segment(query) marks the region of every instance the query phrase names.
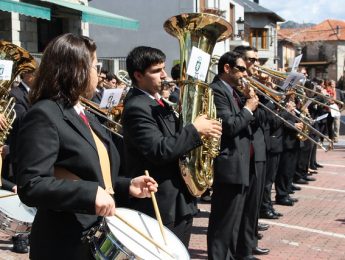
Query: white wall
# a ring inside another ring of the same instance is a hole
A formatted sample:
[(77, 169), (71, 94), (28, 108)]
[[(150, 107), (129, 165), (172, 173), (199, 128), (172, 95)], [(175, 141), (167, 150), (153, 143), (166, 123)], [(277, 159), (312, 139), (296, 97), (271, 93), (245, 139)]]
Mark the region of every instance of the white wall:
[(138, 20), (140, 24), (138, 31), (134, 31), (94, 25), (90, 25), (90, 37), (96, 40), (98, 48), (98, 57), (125, 57), (135, 47), (141, 45), (149, 46), (161, 49), (167, 56), (167, 70), (169, 73), (174, 60), (179, 60), (179, 47), (178, 40), (164, 31), (163, 25), (166, 20), (171, 17), (182, 13), (195, 12), (195, 1), (157, 0), (132, 0), (120, 1), (98, 0), (89, 1), (89, 6), (101, 9), (116, 14), (132, 18)]

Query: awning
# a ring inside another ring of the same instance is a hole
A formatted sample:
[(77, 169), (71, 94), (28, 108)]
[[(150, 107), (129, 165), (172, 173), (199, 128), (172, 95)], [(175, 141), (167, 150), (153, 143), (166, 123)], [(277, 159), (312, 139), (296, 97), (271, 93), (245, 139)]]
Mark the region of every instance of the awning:
[(43, 7), (31, 4), (24, 3), (11, 0), (0, 0), (0, 10), (8, 12), (15, 12), (19, 13), (23, 15), (30, 16), (37, 18), (45, 19), (50, 20), (51, 15), (50, 13), (50, 9), (48, 8)]
[(48, 2), (57, 5), (76, 10), (82, 12), (82, 21), (87, 22), (98, 25), (109, 26), (124, 29), (137, 30), (139, 26), (139, 22), (136, 20), (122, 16), (113, 14), (105, 11), (88, 6), (73, 3), (60, 0), (40, 0), (43, 2)]

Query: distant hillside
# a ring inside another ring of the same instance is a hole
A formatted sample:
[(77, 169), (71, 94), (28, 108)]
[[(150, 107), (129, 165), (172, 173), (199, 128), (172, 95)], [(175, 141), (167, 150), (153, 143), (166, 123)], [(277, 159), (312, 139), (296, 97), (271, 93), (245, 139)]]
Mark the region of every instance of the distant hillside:
[(285, 22), (281, 24), (280, 23), (280, 28), (284, 29), (287, 28), (302, 28), (314, 26), (316, 24), (310, 23), (305, 23), (301, 24), (293, 21), (289, 21)]

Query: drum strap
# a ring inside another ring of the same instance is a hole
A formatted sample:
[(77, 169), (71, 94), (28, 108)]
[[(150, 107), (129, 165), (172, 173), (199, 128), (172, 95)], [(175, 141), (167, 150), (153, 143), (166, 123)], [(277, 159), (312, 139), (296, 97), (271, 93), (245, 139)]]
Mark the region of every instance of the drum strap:
[[(94, 140), (96, 144), (101, 169), (103, 180), (105, 185), (105, 189), (109, 194), (113, 195), (114, 191), (112, 186), (111, 173), (110, 162), (108, 152), (104, 144), (91, 128), (90, 126), (89, 128), (93, 136)], [(54, 172), (54, 176), (58, 179), (81, 180), (79, 179), (81, 178), (74, 174), (63, 168), (59, 167), (55, 167)]]
[(91, 132), (95, 141), (99, 158), (101, 169), (106, 191), (113, 196), (114, 192), (113, 187), (112, 185), (111, 174), (110, 162), (108, 152), (104, 144), (100, 139), (94, 132), (90, 127)]

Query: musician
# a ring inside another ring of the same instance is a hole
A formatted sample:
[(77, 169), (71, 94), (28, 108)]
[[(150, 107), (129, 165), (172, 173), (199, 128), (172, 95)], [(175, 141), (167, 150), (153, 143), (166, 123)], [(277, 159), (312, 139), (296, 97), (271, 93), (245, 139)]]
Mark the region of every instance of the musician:
[[(265, 183), (266, 167), (266, 143), (264, 133), (266, 126), (267, 119), (266, 112), (267, 111), (260, 107), (254, 111), (254, 116), (255, 120), (250, 124), (252, 132), (254, 153), (253, 159), (255, 163), (255, 174), (250, 176), (251, 187), (246, 199), (246, 204), (250, 205), (244, 213), (241, 225), (242, 232), (240, 234), (238, 248), (238, 253), (245, 256), (252, 254), (251, 250), (248, 249), (249, 245), (253, 245), (253, 250), (253, 254), (259, 254), (260, 255), (269, 253), (269, 249), (258, 247), (257, 234), (259, 229), (258, 224), (259, 211), (262, 200), (263, 192)], [(257, 54), (251, 46), (237, 46), (234, 50), (242, 55), (246, 65), (248, 76), (253, 76), (257, 73), (255, 67), (256, 63), (258, 62), (258, 58)], [(266, 230), (269, 225), (260, 224), (260, 227), (263, 226), (262, 230)], [(260, 97), (262, 101), (266, 99), (264, 97)]]
[(94, 94), (91, 100), (92, 101), (98, 104), (101, 102), (105, 86), (105, 81), (107, 77), (107, 73), (108, 73), (106, 70), (102, 69), (98, 76), (98, 83)]
[[(221, 127), (219, 121), (206, 119), (206, 116), (198, 116), (193, 123), (182, 127), (172, 108), (160, 98), (159, 92), (162, 88), (161, 81), (165, 80), (167, 76), (165, 69), (165, 54), (159, 49), (144, 46), (140, 46), (133, 49), (128, 55), (126, 62), (129, 75), (133, 83), (133, 87), (127, 95), (125, 100), (122, 120), (125, 150), (125, 157), (128, 175), (133, 177), (142, 174), (146, 169), (156, 179), (159, 185), (159, 190), (156, 196), (163, 224), (173, 231), (187, 248), (190, 239), (193, 217), (197, 212), (196, 200), (188, 191), (180, 173), (179, 164), (179, 158), (202, 144), (201, 135), (217, 137), (221, 136)], [(133, 200), (132, 207), (151, 216), (155, 216), (151, 199)]]
[[(297, 137), (297, 131), (293, 128), (287, 124), (284, 124), (283, 133), (283, 152), (281, 153), (275, 185), (276, 193), (276, 204), (287, 206), (292, 206), (298, 201), (294, 198), (290, 197), (289, 192), (290, 192), (294, 174), (296, 169), (297, 163), (297, 156), (299, 148), (299, 141)], [(303, 122), (298, 122), (293, 116), (296, 106), (295, 102), (291, 100), (287, 102), (286, 110), (280, 115), (291, 124), (295, 126), (298, 130), (302, 130), (303, 126)]]
[[(20, 149), (20, 145), (17, 144), (19, 126), (22, 118), (26, 113), (30, 106), (28, 96), (31, 87), (35, 79), (35, 71), (28, 71), (20, 74), (21, 81), (18, 86), (12, 88), (10, 92), (11, 97), (15, 98), (15, 103), (14, 110), (16, 114), (16, 118), (12, 125), (12, 128), (8, 137), (6, 141), (8, 145), (3, 151), (8, 151), (8, 153), (4, 160), (4, 166), (8, 169), (6, 170), (12, 169), (12, 175), (14, 176), (9, 176), (9, 179), (5, 188), (14, 192), (17, 192), (17, 186), (9, 180), (16, 182), (17, 170), (17, 157), (15, 159), (16, 149)], [(13, 251), (17, 253), (28, 253), (28, 238), (26, 234), (18, 234), (12, 237), (13, 245)], [(6, 174), (10, 174), (9, 172)]]
[(18, 137), (18, 142), (22, 146), (18, 151), (18, 174), (17, 181), (19, 198), (27, 205), (38, 209), (34, 220), (30, 237), (30, 259), (93, 259), (88, 242), (82, 242), (82, 237), (105, 216), (113, 216), (115, 212), (115, 196), (117, 206), (128, 199), (130, 195), (136, 197), (146, 197), (150, 195), (149, 191), (156, 191), (156, 184), (153, 178), (142, 176), (130, 180), (126, 178), (117, 178), (120, 161), (118, 153), (111, 141), (109, 136), (94, 117), (87, 113), (79, 103), (79, 95), (91, 98), (97, 85), (97, 64), (96, 46), (93, 40), (87, 37), (73, 34), (65, 34), (54, 39), (46, 48), (39, 67), (36, 80), (30, 92), (30, 99), (33, 104), (22, 121)]
[[(214, 92), (214, 100), (217, 110), (217, 114), (222, 120), (223, 133), (221, 140), (221, 150), (219, 156), (215, 159), (214, 166), (214, 180), (208, 231), (207, 237), (208, 251), (208, 255), (209, 259), (227, 259), (227, 254), (230, 259), (234, 259), (239, 235), (239, 227), (245, 211), (250, 209), (245, 208), (246, 197), (250, 189), (250, 175), (254, 174), (254, 162), (251, 158), (250, 154), (252, 139), (252, 134), (250, 124), (254, 119), (253, 113), (256, 109), (258, 105), (258, 100), (252, 88), (245, 89), (245, 94), (246, 100), (241, 101), (237, 89), (241, 84), (241, 79), (247, 76), (246, 65), (240, 54), (233, 52), (227, 52), (220, 57), (218, 65), (218, 74), (211, 86)], [(252, 249), (251, 245), (248, 254), (252, 256)], [(237, 257), (242, 258), (247, 257), (244, 255), (238, 255)]]

